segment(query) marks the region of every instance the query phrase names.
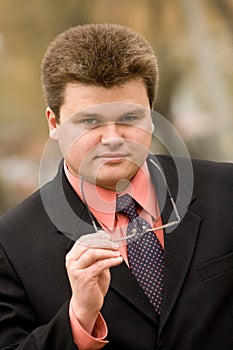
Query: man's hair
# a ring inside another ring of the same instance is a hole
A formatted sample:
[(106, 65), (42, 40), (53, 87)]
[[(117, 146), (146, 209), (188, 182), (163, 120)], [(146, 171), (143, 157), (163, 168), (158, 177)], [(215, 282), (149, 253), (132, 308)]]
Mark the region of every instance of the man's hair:
[(49, 46), (44, 56), (41, 67), (42, 69), (42, 85), (48, 106), (52, 109), (55, 114), (58, 121), (60, 109), (64, 101), (64, 92), (68, 83), (79, 83), (87, 85), (98, 86), (109, 88), (123, 84), (133, 79), (139, 78), (144, 82), (147, 92), (150, 106), (153, 107), (155, 97), (158, 83), (158, 71), (157, 60), (152, 48), (144, 37), (128, 27), (116, 24), (88, 24), (84, 25), (80, 25), (70, 28), (56, 37)]

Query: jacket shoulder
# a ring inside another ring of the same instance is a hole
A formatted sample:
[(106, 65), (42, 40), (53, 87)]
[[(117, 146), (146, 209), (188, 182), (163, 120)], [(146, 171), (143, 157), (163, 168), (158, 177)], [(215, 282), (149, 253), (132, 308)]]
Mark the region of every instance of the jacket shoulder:
[(11, 239), (15, 236), (19, 237), (27, 232), (32, 232), (36, 230), (36, 226), (40, 225), (42, 230), (49, 221), (49, 219), (45, 209), (41, 198), (41, 194), (40, 190), (38, 190), (32, 194), (20, 203), (11, 209), (0, 217), (0, 243), (7, 241)]
[(185, 170), (188, 165), (191, 164), (193, 168), (193, 172), (199, 174), (208, 174), (212, 175), (217, 174), (228, 177), (231, 174), (233, 174), (233, 163), (229, 162), (220, 162), (216, 161), (199, 159), (174, 156), (174, 157), (166, 155), (159, 155), (155, 157), (163, 164), (166, 164), (171, 167), (176, 168), (177, 165), (182, 167)]
[(222, 188), (227, 187), (232, 193), (233, 187), (233, 163), (223, 162), (210, 161), (206, 160), (193, 159), (192, 161), (194, 173), (194, 180), (196, 185), (198, 185), (198, 182), (204, 185), (208, 186), (213, 185), (217, 188)]

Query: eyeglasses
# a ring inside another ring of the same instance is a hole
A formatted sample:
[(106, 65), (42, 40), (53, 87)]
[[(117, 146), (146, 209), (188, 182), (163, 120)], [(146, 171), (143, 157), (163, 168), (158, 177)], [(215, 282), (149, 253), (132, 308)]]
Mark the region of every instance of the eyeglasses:
[[(139, 233), (136, 229), (131, 233), (133, 234), (128, 234), (119, 238), (112, 238), (110, 239), (114, 242), (126, 242), (127, 240), (131, 240), (138, 237), (143, 235), (149, 232), (152, 232), (171, 227), (180, 223), (181, 219), (178, 212), (177, 207), (173, 198), (165, 177), (163, 172), (159, 166), (150, 158), (149, 160), (157, 169), (159, 171), (164, 183), (167, 190), (168, 196), (169, 197), (172, 209), (174, 212), (175, 219), (162, 225), (144, 230), (145, 231), (139, 231)], [(81, 176), (80, 183), (81, 191), (83, 199), (83, 201), (86, 207), (95, 232), (98, 233), (99, 231), (98, 227), (97, 227), (93, 216), (88, 206), (85, 195), (84, 196), (83, 183), (83, 179)]]

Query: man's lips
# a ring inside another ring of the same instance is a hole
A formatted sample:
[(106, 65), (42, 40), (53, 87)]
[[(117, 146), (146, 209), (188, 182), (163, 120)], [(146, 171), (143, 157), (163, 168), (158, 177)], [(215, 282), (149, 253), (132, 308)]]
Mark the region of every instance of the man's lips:
[(101, 159), (103, 159), (107, 161), (113, 161), (111, 162), (123, 160), (129, 155), (125, 153), (104, 153), (102, 154), (97, 156), (96, 158)]

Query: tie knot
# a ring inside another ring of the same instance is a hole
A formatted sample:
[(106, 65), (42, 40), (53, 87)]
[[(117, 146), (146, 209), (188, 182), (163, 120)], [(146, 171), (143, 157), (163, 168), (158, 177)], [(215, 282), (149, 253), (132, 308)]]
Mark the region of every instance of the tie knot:
[(130, 220), (132, 220), (138, 216), (138, 214), (136, 208), (136, 204), (134, 200), (130, 195), (126, 194), (125, 195), (118, 197), (117, 196), (116, 205), (116, 212), (122, 212), (126, 215), (127, 215)]

